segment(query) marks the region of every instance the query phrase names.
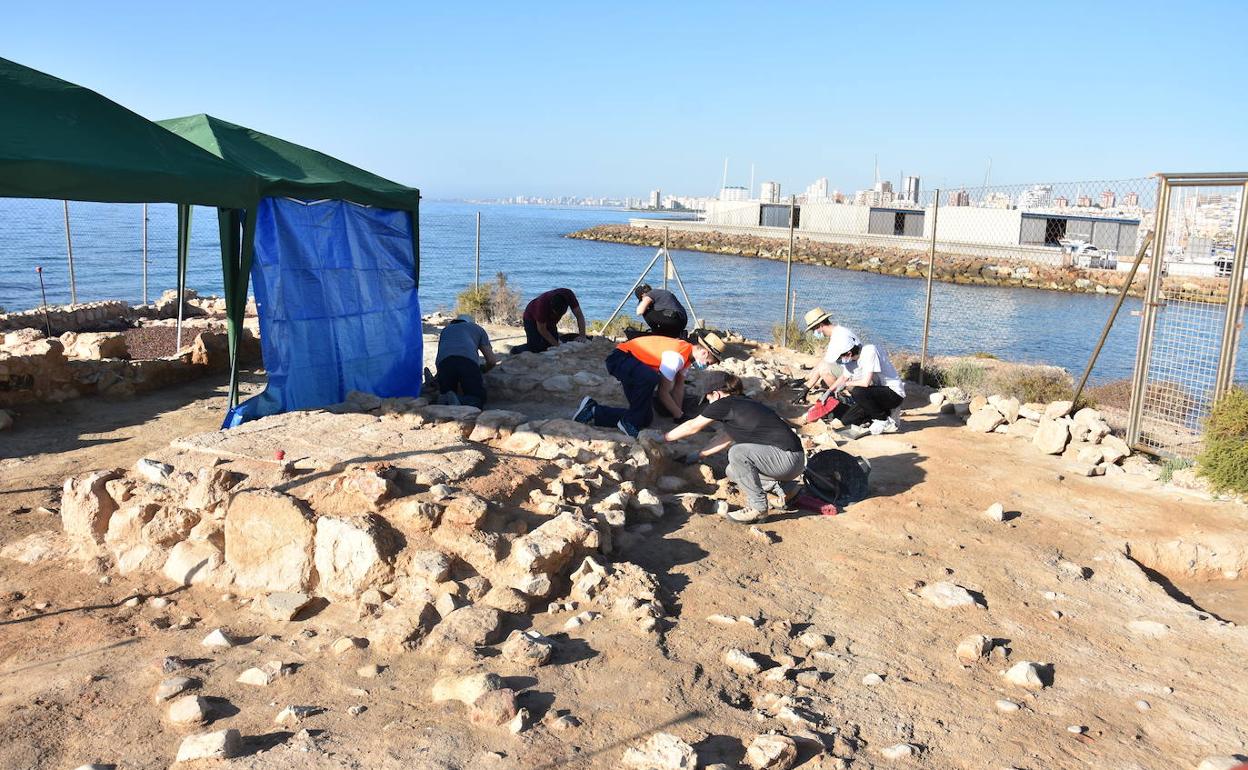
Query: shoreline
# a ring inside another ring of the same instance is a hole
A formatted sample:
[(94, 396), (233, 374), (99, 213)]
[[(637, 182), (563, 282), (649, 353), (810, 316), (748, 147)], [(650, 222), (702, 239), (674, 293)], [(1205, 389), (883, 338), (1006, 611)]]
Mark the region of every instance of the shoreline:
[[(1073, 267), (1057, 267), (1013, 260), (996, 261), (937, 252), (933, 279), (944, 283), (1029, 289), (1080, 294), (1117, 295), (1128, 273)], [(927, 256), (916, 252), (880, 247), (819, 242), (797, 237), (793, 262), (797, 263), (907, 278), (926, 279)], [(693, 232), (672, 230), (667, 233), (670, 249), (783, 261), (787, 250), (787, 239), (713, 232)], [(566, 238), (659, 248), (663, 242), (663, 231), (624, 224), (603, 224), (567, 234)], [(1207, 278), (1165, 277), (1164, 289), (1202, 295), (1209, 302), (1226, 303), (1227, 281)], [(1127, 294), (1140, 299), (1145, 287), (1146, 275), (1137, 277)]]

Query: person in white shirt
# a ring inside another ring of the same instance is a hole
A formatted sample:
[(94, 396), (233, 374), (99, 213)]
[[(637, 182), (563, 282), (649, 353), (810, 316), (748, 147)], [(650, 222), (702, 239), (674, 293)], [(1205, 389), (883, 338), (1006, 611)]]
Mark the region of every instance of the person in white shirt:
[[(820, 362), (812, 371), (810, 376), (804, 381), (804, 386), (809, 389), (814, 388), (821, 383), (826, 387), (830, 388), (841, 374), (843, 370), (839, 362), (840, 352), (835, 351), (829, 346)], [(830, 314), (826, 312), (820, 307), (816, 307), (805, 314), (805, 330), (812, 333), (816, 339), (830, 339), (836, 329), (841, 328), (832, 322)]]
[(898, 428), (896, 414), (905, 397), (904, 384), (884, 349), (872, 344), (864, 345), (853, 332), (843, 326), (835, 326), (829, 335), (828, 353), (835, 354), (844, 371), (831, 385), (833, 392), (846, 392), (850, 398), (833, 409), (832, 414), (845, 425), (848, 437), (856, 438), (867, 433), (876, 434), (897, 432)]

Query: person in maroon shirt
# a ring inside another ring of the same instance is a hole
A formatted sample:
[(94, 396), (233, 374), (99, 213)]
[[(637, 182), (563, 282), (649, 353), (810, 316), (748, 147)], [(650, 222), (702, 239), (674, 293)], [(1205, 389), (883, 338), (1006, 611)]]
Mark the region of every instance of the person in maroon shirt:
[[(586, 335), (586, 323), (577, 298), (574, 292), (567, 288), (557, 288), (541, 294), (528, 303), (523, 314), (523, 324), (526, 335), (526, 342), (524, 349), (530, 352), (539, 353), (573, 339), (584, 339)], [(557, 330), (557, 325), (560, 320), (569, 310), (574, 314), (578, 327), (578, 334), (561, 337)]]

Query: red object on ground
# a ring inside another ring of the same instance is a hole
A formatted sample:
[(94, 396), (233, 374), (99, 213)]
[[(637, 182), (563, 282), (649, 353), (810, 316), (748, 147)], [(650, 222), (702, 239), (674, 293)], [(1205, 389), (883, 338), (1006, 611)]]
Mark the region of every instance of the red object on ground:
[(285, 458), (285, 451), (280, 449), (275, 452), (275, 459), (278, 461), (283, 461)]
[(837, 399), (830, 397), (817, 403), (808, 409), (805, 415), (806, 423), (817, 421), (833, 411), (840, 403)]
[(834, 516), (839, 514), (839, 510), (835, 504), (827, 503), (820, 499), (810, 495), (800, 494), (794, 498), (794, 502), (800, 509), (817, 513), (824, 516)]

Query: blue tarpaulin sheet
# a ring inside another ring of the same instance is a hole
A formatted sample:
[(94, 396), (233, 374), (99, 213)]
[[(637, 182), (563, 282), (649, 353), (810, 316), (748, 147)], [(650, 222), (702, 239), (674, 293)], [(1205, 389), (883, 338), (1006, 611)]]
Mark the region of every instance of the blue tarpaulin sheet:
[(266, 415), (339, 403), (351, 389), (387, 397), (419, 395), (422, 378), (422, 327), (417, 292), (411, 216), (408, 212), (373, 208), (336, 200), (306, 202), (283, 198), (265, 198), (259, 206), (252, 277), (259, 315), (262, 353), (268, 381), (265, 391), (239, 405), (226, 420), (227, 426)]

